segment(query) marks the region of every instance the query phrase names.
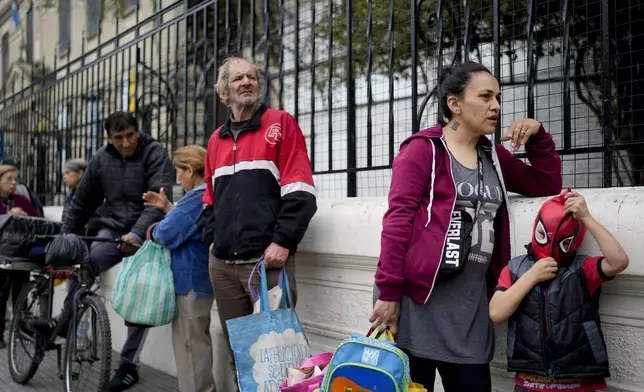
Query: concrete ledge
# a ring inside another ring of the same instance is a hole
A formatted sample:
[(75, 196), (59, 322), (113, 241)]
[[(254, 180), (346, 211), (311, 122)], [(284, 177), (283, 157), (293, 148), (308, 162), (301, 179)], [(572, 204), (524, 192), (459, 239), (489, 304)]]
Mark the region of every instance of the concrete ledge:
[[(387, 198), (358, 198), (338, 200), (319, 200), (319, 209), (300, 247), (297, 264), (298, 294), (298, 314), (315, 351), (333, 351), (340, 340), (353, 333), (366, 333), (369, 324), (367, 319), (371, 308), (373, 278), (380, 249), (381, 219), (387, 207)], [(632, 261), (628, 270), (614, 281), (607, 284), (602, 296), (602, 319), (610, 356), (612, 377), (609, 381), (611, 391), (641, 391), (644, 380), (644, 262), (640, 256), (644, 253), (644, 188), (614, 188), (610, 189), (586, 189), (579, 191), (586, 197), (591, 213), (611, 231), (625, 247)], [(176, 373), (169, 325), (151, 330), (141, 357), (142, 362), (172, 375)], [(521, 253), (523, 244), (530, 241), (533, 219), (545, 198), (529, 199), (513, 196), (511, 212), (515, 224), (514, 249)], [(225, 345), (215, 309), (213, 309), (211, 330), (213, 334), (215, 360), (214, 371), (219, 390), (232, 390), (232, 386)], [(511, 376), (505, 372), (505, 326), (497, 328), (496, 354), (493, 363), (494, 391), (513, 391)], [(111, 314), (114, 348), (119, 351), (125, 338), (125, 329), (119, 316)], [(118, 266), (104, 274), (102, 290), (107, 300), (118, 271)], [(587, 237), (581, 250), (591, 254), (598, 253), (598, 248), (592, 237)], [(47, 213), (52, 218), (61, 216), (56, 207), (46, 207)]]
[[(318, 210), (300, 247), (306, 252), (355, 255), (378, 258), (380, 250), (380, 237), (382, 218), (387, 208), (387, 199), (380, 197), (334, 200), (318, 200)], [(626, 248), (631, 258), (628, 274), (644, 275), (644, 261), (635, 259), (634, 255), (644, 254), (644, 241), (640, 241), (636, 234), (643, 234), (644, 213), (644, 188), (614, 188), (610, 189), (585, 189), (580, 191), (586, 199), (591, 213), (610, 230)], [(511, 194), (511, 213), (515, 226), (514, 236), (515, 240), (514, 248), (521, 252), (523, 245), (530, 240), (533, 221), (541, 205), (547, 198), (525, 198)], [(593, 239), (587, 238), (582, 247), (584, 252), (597, 253), (598, 249)]]

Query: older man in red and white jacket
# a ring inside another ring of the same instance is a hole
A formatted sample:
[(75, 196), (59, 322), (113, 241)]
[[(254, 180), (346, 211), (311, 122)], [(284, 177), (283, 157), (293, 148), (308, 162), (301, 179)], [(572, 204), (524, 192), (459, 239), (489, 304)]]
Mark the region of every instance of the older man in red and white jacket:
[[(207, 187), (203, 200), (206, 205), (202, 219), (204, 240), (211, 245), (210, 273), (222, 327), (228, 340), (226, 320), (253, 314), (253, 303), (247, 289), (249, 277), (256, 262), (264, 255), (269, 288), (277, 284), (279, 269), (285, 265), (294, 299), (296, 295), (293, 256), (308, 227), (310, 221), (317, 209), (316, 198), (311, 165), (304, 136), (295, 119), (287, 112), (266, 107), (260, 100), (260, 93), (264, 86), (258, 67), (243, 58), (230, 58), (220, 67), (217, 88), (221, 101), (231, 109), (232, 114), (223, 125), (214, 132), (208, 143), (205, 168)], [(253, 284), (260, 284), (257, 277)]]

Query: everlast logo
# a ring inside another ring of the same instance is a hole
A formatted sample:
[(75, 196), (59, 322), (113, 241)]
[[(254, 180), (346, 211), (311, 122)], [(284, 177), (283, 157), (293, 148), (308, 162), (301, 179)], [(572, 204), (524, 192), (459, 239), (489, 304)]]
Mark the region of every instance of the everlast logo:
[(461, 211), (453, 211), (450, 225), (448, 229), (445, 248), (445, 263), (453, 266), (458, 267), (460, 263), (460, 246), (462, 226), (462, 218)]

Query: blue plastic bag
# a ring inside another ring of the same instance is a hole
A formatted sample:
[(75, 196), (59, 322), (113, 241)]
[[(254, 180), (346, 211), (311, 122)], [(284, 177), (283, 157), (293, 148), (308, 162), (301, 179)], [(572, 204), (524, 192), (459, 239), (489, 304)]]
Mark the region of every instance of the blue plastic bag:
[(113, 288), (110, 300), (112, 306), (116, 313), (128, 323), (151, 326), (160, 326), (171, 322), (177, 313), (176, 297), (171, 268), (171, 254), (167, 248), (148, 240), (143, 245), (134, 255), (124, 258), (118, 275)]
[(254, 314), (226, 321), (227, 325), (230, 343), (234, 354), (240, 392), (279, 392), (279, 386), (288, 375), (288, 368), (300, 366), (304, 360), (308, 358), (310, 350), (308, 341), (297, 316), (292, 306), (291, 294), (287, 276), (284, 267), (280, 272), (280, 284), (286, 295), (282, 299), (282, 308), (270, 312), (268, 304), (268, 289), (264, 262), (263, 258), (255, 265), (260, 274), (260, 313)]

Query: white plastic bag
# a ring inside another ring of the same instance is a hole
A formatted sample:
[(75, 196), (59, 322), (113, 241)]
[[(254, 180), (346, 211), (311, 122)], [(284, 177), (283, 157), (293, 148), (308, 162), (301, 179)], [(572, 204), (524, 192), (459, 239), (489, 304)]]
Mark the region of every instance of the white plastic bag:
[[(269, 299), (269, 310), (275, 310), (279, 309), (282, 298), (283, 293), (282, 289), (279, 285), (274, 287), (268, 291)], [(259, 299), (254, 302), (254, 310), (253, 314), (256, 314), (260, 312), (260, 303)]]

